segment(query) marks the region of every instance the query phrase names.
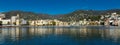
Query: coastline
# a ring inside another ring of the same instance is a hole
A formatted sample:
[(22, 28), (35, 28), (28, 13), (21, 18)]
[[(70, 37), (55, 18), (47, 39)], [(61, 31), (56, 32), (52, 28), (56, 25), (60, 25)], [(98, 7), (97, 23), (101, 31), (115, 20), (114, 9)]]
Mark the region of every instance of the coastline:
[(110, 28), (119, 28), (120, 26), (114, 26), (102, 25), (80, 25), (78, 26), (74, 25), (70, 26), (72, 25), (64, 26), (36, 26), (24, 25), (20, 26), (12, 25), (3, 25), (5, 26), (0, 26), (0, 28), (9, 27), (7, 28), (14, 27), (38, 27), (43, 28), (41, 27), (46, 28), (70, 28), (79, 27), (77, 28), (85, 27), (89, 28), (90, 27), (96, 27), (97, 29), (97, 27)]

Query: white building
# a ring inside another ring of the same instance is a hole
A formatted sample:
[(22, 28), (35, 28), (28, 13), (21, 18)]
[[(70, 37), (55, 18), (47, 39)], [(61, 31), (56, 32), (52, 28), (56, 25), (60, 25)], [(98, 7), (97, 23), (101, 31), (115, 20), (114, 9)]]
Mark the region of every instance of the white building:
[(0, 20), (2, 23), (2, 25), (9, 25), (11, 20), (9, 19), (3, 19), (5, 20)]
[(19, 15), (18, 13), (17, 16), (12, 16), (11, 19), (11, 25), (19, 25), (20, 24)]
[(0, 19), (1, 21), (4, 17), (5, 19), (5, 14), (0, 14)]
[(21, 24), (27, 24), (27, 21), (23, 19), (21, 19)]
[(10, 24), (10, 19), (2, 19), (5, 18), (5, 14), (0, 14), (0, 23), (1, 25), (5, 25)]

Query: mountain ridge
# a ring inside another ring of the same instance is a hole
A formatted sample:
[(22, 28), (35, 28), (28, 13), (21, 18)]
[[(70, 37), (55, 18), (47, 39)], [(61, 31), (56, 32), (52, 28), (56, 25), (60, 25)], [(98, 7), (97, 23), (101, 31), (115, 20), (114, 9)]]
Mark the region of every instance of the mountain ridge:
[(46, 19), (57, 19), (61, 21), (77, 21), (85, 19), (89, 20), (87, 19), (95, 20), (99, 20), (101, 15), (106, 15), (116, 12), (118, 14), (120, 14), (120, 9), (110, 9), (108, 10), (77, 10), (67, 14), (56, 15), (52, 15), (40, 13), (36, 13), (27, 11), (15, 10), (14, 11), (2, 12), (2, 13), (6, 15), (6, 18), (11, 18), (9, 17), (14, 16), (18, 14), (20, 15), (20, 18), (24, 18), (26, 20), (33, 20)]

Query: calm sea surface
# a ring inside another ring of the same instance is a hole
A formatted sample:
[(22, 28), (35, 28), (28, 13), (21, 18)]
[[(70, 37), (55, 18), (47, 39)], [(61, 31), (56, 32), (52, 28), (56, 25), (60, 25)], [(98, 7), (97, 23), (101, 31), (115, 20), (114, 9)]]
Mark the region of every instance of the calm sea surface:
[(48, 26), (41, 26), (37, 27), (8, 27), (0, 28), (0, 45), (120, 45), (120, 27), (114, 26), (78, 26), (64, 27)]

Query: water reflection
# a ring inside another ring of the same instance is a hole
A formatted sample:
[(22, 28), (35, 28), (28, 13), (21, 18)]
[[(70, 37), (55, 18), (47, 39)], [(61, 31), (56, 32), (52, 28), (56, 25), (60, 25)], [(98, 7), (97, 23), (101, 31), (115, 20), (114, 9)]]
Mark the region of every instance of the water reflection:
[[(77, 40), (79, 42), (80, 42), (82, 38), (84, 41), (93, 40), (93, 39), (97, 40), (101, 39), (99, 40), (106, 40), (119, 43), (120, 41), (120, 30), (117, 28), (112, 29), (114, 28), (111, 29), (111, 27), (107, 28), (99, 26), (96, 27), (92, 26), (85, 26), (83, 27), (19, 27), (5, 28), (0, 28), (0, 44), (7, 44), (8, 43), (9, 45), (9, 42), (16, 43), (17, 43), (22, 40), (26, 40), (29, 39), (27, 40), (35, 38), (37, 39), (41, 37), (44, 37), (49, 36), (47, 37), (48, 39), (51, 35), (51, 38), (53, 35), (56, 36), (67, 36), (72, 38), (70, 39)], [(53, 38), (57, 38), (55, 37), (53, 37)]]

